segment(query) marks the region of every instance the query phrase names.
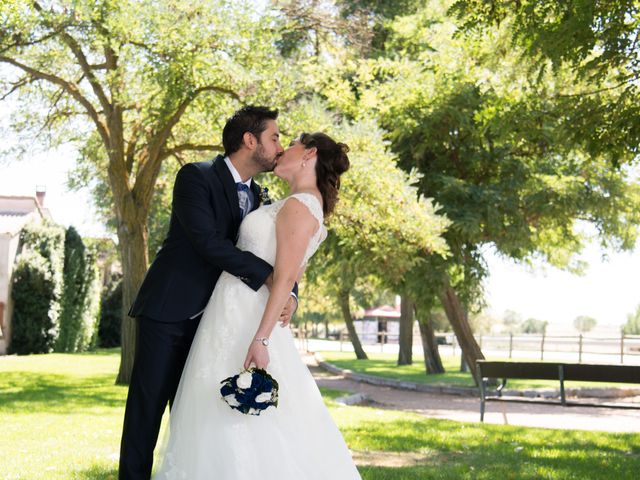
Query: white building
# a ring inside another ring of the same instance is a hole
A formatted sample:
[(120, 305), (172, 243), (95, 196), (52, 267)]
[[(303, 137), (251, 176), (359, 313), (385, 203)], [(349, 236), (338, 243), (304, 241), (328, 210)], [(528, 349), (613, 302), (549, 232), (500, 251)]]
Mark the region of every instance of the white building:
[(19, 246), (20, 231), (30, 222), (40, 223), (45, 219), (51, 219), (50, 212), (44, 206), (45, 193), (43, 189), (38, 189), (35, 196), (10, 196), (0, 195), (0, 355), (6, 354), (11, 336), (11, 320), (13, 308), (11, 297), (12, 274), (15, 260)]
[(354, 325), (358, 336), (363, 344), (388, 343), (395, 344), (399, 344), (399, 335), (400, 305), (398, 301), (396, 306), (385, 305), (365, 310), (362, 318), (354, 321)]

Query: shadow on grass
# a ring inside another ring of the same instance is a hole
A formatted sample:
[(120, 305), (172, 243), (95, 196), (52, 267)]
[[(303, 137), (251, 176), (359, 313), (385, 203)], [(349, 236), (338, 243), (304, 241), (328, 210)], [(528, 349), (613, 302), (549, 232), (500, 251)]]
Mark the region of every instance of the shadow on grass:
[(117, 480), (118, 476), (118, 470), (110, 466), (106, 466), (94, 465), (86, 470), (76, 472), (72, 478), (75, 480)]
[(120, 347), (115, 347), (113, 348), (101, 348), (94, 350), (75, 354), (75, 355), (88, 356), (103, 356), (120, 355)]
[(595, 478), (636, 479), (640, 461), (640, 436), (631, 434), (605, 435), (595, 432), (552, 430), (468, 424), (436, 420), (415, 421), (397, 420), (389, 423), (366, 419), (354, 425), (343, 426), (342, 431), (350, 447), (356, 450), (379, 450), (383, 456), (385, 451), (422, 451), (435, 450), (440, 453), (423, 466), (402, 468), (362, 467), (363, 478), (368, 479), (451, 478), (482, 478), (529, 479), (547, 478), (562, 479)]
[(61, 374), (14, 371), (2, 373), (2, 402), (0, 402), (0, 411), (11, 413), (22, 413), (30, 411), (46, 411), (50, 413), (71, 413), (83, 409), (123, 406), (126, 398), (126, 388), (114, 386), (114, 378), (112, 374), (104, 374), (81, 377), (71, 377)]

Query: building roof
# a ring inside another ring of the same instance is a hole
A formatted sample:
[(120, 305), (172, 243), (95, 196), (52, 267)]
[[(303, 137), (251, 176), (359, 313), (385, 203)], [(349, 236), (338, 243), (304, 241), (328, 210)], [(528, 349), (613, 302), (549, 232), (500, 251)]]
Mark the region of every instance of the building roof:
[(383, 305), (375, 308), (365, 310), (363, 316), (366, 317), (372, 317), (395, 318), (400, 318), (401, 314), (399, 308), (387, 305)]
[(51, 215), (48, 209), (41, 206), (36, 197), (24, 196), (16, 196), (0, 195), (0, 234), (8, 234), (15, 235), (33, 218), (51, 219)]

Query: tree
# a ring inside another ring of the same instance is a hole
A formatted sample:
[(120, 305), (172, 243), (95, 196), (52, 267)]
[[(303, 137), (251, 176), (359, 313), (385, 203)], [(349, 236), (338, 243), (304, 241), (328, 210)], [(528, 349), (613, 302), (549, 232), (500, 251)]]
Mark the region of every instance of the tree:
[[(411, 186), (413, 179), (398, 168), (386, 148), (379, 129), (372, 121), (363, 120), (352, 125), (347, 124), (325, 127), (331, 132), (335, 130), (335, 135), (350, 146), (351, 169), (341, 179), (341, 191), (338, 206), (329, 223), (329, 236), (310, 265), (308, 279), (322, 277), (329, 287), (329, 292), (337, 301), (358, 358), (365, 359), (366, 355), (356, 334), (351, 307), (351, 296), (359, 281), (370, 276), (377, 278), (382, 289), (396, 290), (400, 288), (405, 277), (414, 266), (424, 261), (423, 256), (431, 255), (435, 256), (446, 255), (447, 248), (441, 235), (449, 223), (447, 219), (437, 214), (437, 206), (427, 199), (418, 199), (415, 188)], [(320, 111), (316, 111), (315, 118), (320, 118)]]
[(65, 233), (64, 276), (64, 285), (61, 299), (60, 330), (54, 350), (60, 352), (73, 352), (84, 351), (94, 346), (97, 335), (100, 305), (100, 291), (101, 287), (99, 278), (95, 251), (85, 245), (82, 239), (74, 227), (69, 227)]
[(414, 316), (414, 304), (408, 295), (404, 294), (401, 298), (401, 315), (399, 323), (399, 351), (397, 363), (398, 366), (405, 365), (412, 365), (412, 359), (413, 334)]
[(574, 327), (581, 333), (586, 333), (592, 330), (597, 324), (597, 320), (592, 317), (582, 315), (575, 318), (573, 322)]
[[(123, 312), (127, 311), (148, 267), (148, 216), (154, 195), (154, 187), (164, 161), (169, 158), (180, 159), (190, 152), (218, 152), (222, 147), (216, 142), (224, 119), (243, 102), (278, 104), (277, 98), (291, 96), (279, 83), (282, 72), (274, 45), (273, 30), (265, 27), (270, 21), (269, 16), (246, 11), (244, 7), (220, 0), (202, 4), (172, 0), (149, 2), (101, 0), (58, 0), (51, 2), (12, 0), (1, 3), (0, 62), (12, 68), (0, 81), (0, 99), (17, 95), (20, 108), (13, 127), (33, 133), (42, 132), (41, 138), (53, 145), (70, 141), (77, 141), (89, 173), (105, 179), (110, 207), (116, 226), (123, 271)], [(125, 315), (122, 326), (122, 356), (117, 381), (125, 384), (129, 380), (134, 356), (135, 323)]]
[(624, 334), (629, 335), (640, 335), (640, 306), (638, 306), (635, 312), (628, 314), (627, 321), (622, 330)]
[[(525, 262), (537, 257), (564, 268), (578, 270), (582, 267), (575, 259), (586, 239), (579, 222), (595, 224), (602, 245), (631, 249), (636, 237), (637, 211), (628, 205), (638, 203), (638, 191), (627, 171), (610, 166), (630, 162), (634, 153), (618, 141), (597, 150), (573, 132), (573, 125), (565, 120), (577, 111), (565, 96), (585, 91), (589, 84), (567, 67), (542, 73), (540, 78), (531, 79), (528, 74), (535, 62), (522, 60), (521, 50), (511, 48), (507, 26), (496, 28), (471, 37), (460, 35), (455, 21), (448, 13), (449, 2), (433, 2), (412, 12), (382, 20), (389, 33), (382, 49), (370, 58), (344, 65), (341, 78), (346, 85), (326, 89), (331, 106), (349, 104), (354, 116), (375, 111), (403, 168), (420, 171), (419, 193), (436, 200), (453, 224), (445, 235), (452, 254), (436, 275), (429, 275), (429, 282), (441, 283), (437, 295), (445, 309), (471, 369), (482, 355), (468, 321), (468, 311), (481, 307), (481, 283), (487, 272), (482, 257), (482, 249), (491, 244), (502, 255)], [(587, 119), (594, 130), (606, 120), (601, 110)], [(598, 101), (603, 101), (610, 94), (602, 91)]]
[(518, 331), (519, 327), (522, 322), (522, 318), (520, 314), (514, 311), (510, 310), (506, 310), (503, 315), (502, 322), (509, 332), (513, 333)]
[(620, 0), (612, 2), (596, 2), (588, 0), (561, 2), (541, 2), (530, 0), (514, 2), (510, 0), (456, 0), (451, 10), (461, 21), (463, 28), (472, 33), (505, 26), (512, 44), (519, 49), (525, 62), (532, 65), (528, 74), (544, 82), (544, 71), (551, 69), (558, 71), (567, 66), (583, 81), (578, 88), (559, 93), (561, 102), (565, 103), (565, 121), (573, 127), (567, 131), (573, 142), (580, 143), (592, 155), (617, 151), (617, 155), (610, 157), (615, 163), (632, 161), (637, 153), (637, 146), (640, 142), (640, 123), (637, 116), (637, 106), (640, 100), (638, 85), (640, 66), (637, 55), (640, 40), (640, 3), (636, 0)]
[(523, 322), (520, 326), (520, 330), (524, 333), (531, 334), (544, 334), (549, 322), (533, 318), (529, 318)]

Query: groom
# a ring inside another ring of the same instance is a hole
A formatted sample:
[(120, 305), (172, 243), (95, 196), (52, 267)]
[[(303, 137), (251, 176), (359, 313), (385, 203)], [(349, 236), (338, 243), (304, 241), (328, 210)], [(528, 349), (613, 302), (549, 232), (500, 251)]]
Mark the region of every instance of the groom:
[[(234, 246), (243, 217), (258, 206), (261, 200), (260, 187), (250, 178), (258, 173), (273, 170), (276, 159), (283, 153), (276, 121), (278, 112), (264, 107), (248, 106), (238, 111), (227, 121), (222, 134), (225, 156), (220, 155), (213, 161), (186, 164), (181, 168), (175, 180), (170, 227), (162, 246), (147, 273), (128, 315), (137, 319), (138, 329), (136, 353), (126, 407), (121, 445), (119, 480), (148, 480), (151, 475), (153, 454), (167, 401), (172, 405), (186, 359), (203, 311), (223, 270), (233, 274), (256, 292), (264, 283), (269, 287), (272, 279), (272, 265), (249, 252), (239, 250)], [(280, 319), (286, 324), (297, 306), (296, 287)]]

